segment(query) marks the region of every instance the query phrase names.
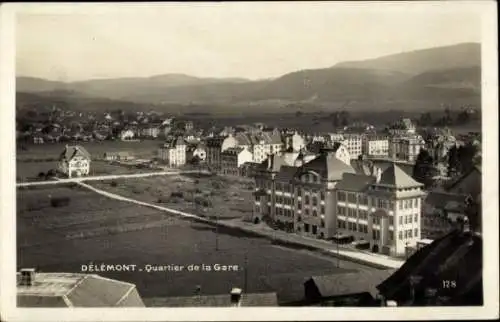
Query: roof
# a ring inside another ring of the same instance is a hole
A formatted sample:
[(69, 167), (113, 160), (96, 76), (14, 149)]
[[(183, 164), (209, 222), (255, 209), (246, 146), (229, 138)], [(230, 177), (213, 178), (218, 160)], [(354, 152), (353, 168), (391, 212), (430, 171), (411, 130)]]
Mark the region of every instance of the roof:
[(363, 174), (344, 173), (342, 176), (342, 180), (337, 183), (336, 189), (341, 190), (356, 192), (361, 192), (365, 191), (368, 187), (376, 181), (376, 178), (372, 176), (362, 175)]
[(354, 272), (345, 273), (320, 276), (314, 276), (307, 280), (306, 283), (313, 283), (317, 287), (321, 297), (326, 297), (351, 295), (368, 292), (374, 297), (376, 296), (378, 292), (376, 286), (393, 274), (396, 270), (374, 270)]
[[(124, 282), (106, 278), (92, 274), (62, 273), (35, 273), (34, 280), (34, 285), (30, 286), (17, 285), (17, 293), (18, 305), (25, 307), (63, 306), (78, 307), (99, 307), (122, 306), (144, 306), (134, 284)], [(18, 281), (20, 276), (18, 272)]]
[(283, 182), (287, 182), (292, 181), (294, 177), (297, 172), (298, 168), (292, 166), (282, 165), (278, 173), (276, 174), (275, 179), (277, 181)]
[(397, 188), (418, 187), (423, 186), (423, 184), (419, 183), (406, 173), (394, 163), (393, 163), (382, 173), (379, 185), (385, 185), (399, 187)]
[(66, 145), (65, 149), (64, 150), (60, 155), (60, 159), (65, 160), (70, 160), (75, 157), (79, 156), (90, 159), (90, 155), (86, 149), (79, 145), (71, 146)]
[(314, 171), (318, 173), (329, 181), (336, 181), (341, 180), (344, 173), (356, 173), (352, 166), (348, 165), (342, 161), (337, 158), (333, 153), (322, 153), (317, 157), (309, 162), (301, 166), (300, 169), (304, 172), (310, 170)]
[(221, 151), (221, 155), (236, 155), (238, 154), (246, 148), (240, 147), (232, 147), (227, 149), (222, 152)]
[(449, 203), (461, 203), (465, 205), (466, 199), (466, 195), (449, 193), (440, 191), (429, 191), (425, 199), (424, 198), (424, 203), (431, 205), (435, 208), (445, 209)]
[[(227, 307), (232, 306), (231, 299), (231, 295), (229, 294), (215, 295), (185, 296), (183, 297), (165, 297), (147, 298), (145, 301), (147, 307)], [(241, 295), (240, 306), (246, 307), (253, 306), (278, 306), (277, 294), (274, 291), (269, 293), (252, 293), (248, 294), (244, 293)]]
[(206, 140), (206, 146), (209, 147), (221, 147), (223, 142), (226, 137), (220, 136), (217, 137), (209, 138)]
[(266, 170), (272, 172), (276, 172), (280, 171), (280, 169), (285, 162), (284, 157), (277, 154), (273, 154), (268, 156), (265, 160), (261, 162), (259, 168), (262, 170)]
[[(380, 292), (386, 299), (395, 300), (403, 305), (411, 300), (410, 295), (410, 276), (417, 276), (421, 278), (420, 282), (414, 285), (415, 294), (422, 294), (428, 287), (437, 290), (437, 296), (448, 296), (448, 305), (482, 305), (482, 239), (480, 235), (465, 231), (455, 230), (417, 251), (405, 262), (403, 266), (377, 287)], [(442, 287), (442, 281), (451, 279), (464, 282), (457, 283), (454, 288), (447, 289)]]

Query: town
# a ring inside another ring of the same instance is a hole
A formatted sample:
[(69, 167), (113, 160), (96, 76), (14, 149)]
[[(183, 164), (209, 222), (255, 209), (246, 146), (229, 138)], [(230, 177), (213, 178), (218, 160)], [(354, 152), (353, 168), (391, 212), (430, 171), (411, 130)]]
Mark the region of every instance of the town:
[[(75, 183), (86, 186), (85, 181), (95, 189), (167, 207), (217, 226), (216, 235), (223, 229), (235, 229), (262, 235), (273, 240), (330, 252), (330, 256), (350, 260), (383, 269), (369, 284), (381, 283), (424, 246), (432, 245), (458, 230), (464, 234), (481, 232), (481, 134), (476, 132), (455, 135), (447, 128), (417, 126), (418, 121), (404, 118), (378, 129), (366, 123), (346, 124), (334, 133), (308, 133), (297, 129), (269, 127), (262, 123), (207, 129), (198, 128), (193, 121), (171, 117), (162, 118), (158, 113), (115, 114), (107, 112), (87, 118), (90, 124), (77, 124), (75, 130), (74, 113), (66, 114), (53, 106), (50, 115), (50, 125), (25, 124), (23, 130), (18, 132), (18, 174), (22, 173), (23, 166), (36, 165), (31, 178), (18, 179), (18, 189), (37, 189), (43, 185)], [(372, 295), (365, 299), (367, 289), (338, 294), (334, 291), (307, 299), (295, 298), (283, 305), (322, 303), (342, 303), (347, 295), (366, 305), (381, 305), (379, 297)], [(148, 306), (174, 305), (179, 298), (170, 296), (161, 300), (144, 300)], [(71, 193), (60, 197), (51, 197), (51, 203), (70, 207)], [(329, 280), (314, 279), (314, 283), (336, 283), (345, 273)], [(469, 108), (463, 112), (477, 118), (477, 111)], [(36, 156), (32, 153), (40, 147), (44, 153)], [(269, 293), (264, 293), (264, 301), (269, 301)], [(278, 306), (277, 294), (271, 302)], [(355, 274), (359, 280), (366, 272)], [(82, 129), (90, 127), (96, 130), (89, 132)], [(106, 168), (97, 173), (93, 168)], [(160, 186), (157, 193), (150, 192)], [(217, 298), (221, 295), (204, 295)], [(444, 256), (439, 262), (448, 261)]]

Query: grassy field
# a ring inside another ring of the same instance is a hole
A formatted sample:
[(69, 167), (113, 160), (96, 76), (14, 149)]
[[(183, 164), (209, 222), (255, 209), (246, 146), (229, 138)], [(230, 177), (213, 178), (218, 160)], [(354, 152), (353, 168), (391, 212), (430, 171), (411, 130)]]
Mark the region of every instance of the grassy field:
[[(234, 272), (211, 271), (197, 272), (115, 272), (98, 273), (105, 276), (135, 283), (142, 297), (169, 296), (186, 296), (194, 294), (196, 286), (200, 284), (203, 294), (225, 294), (234, 286), (244, 287), (246, 277), (248, 292), (278, 291), (280, 301), (291, 301), (300, 299), (303, 295), (303, 280), (311, 275), (328, 274), (361, 269), (366, 270), (371, 268), (348, 262), (340, 261), (340, 268), (336, 267), (337, 260), (306, 251), (294, 250), (274, 245), (267, 239), (248, 236), (241, 232), (221, 228), (216, 236), (213, 227), (176, 218), (162, 212), (106, 198), (80, 188), (60, 187), (24, 189), (18, 191), (17, 233), (18, 247), (18, 267), (37, 267), (40, 271), (71, 272), (80, 272), (83, 264), (135, 264), (141, 267), (146, 264), (159, 265), (219, 264), (239, 266), (239, 270)], [(54, 208), (49, 205), (50, 197), (71, 196), (69, 206)], [(217, 235), (219, 248), (215, 249)]]
[[(158, 146), (163, 142), (159, 139), (157, 140), (144, 140), (136, 142), (112, 141), (77, 142), (76, 144), (83, 146), (91, 155), (92, 159), (102, 159), (105, 152), (110, 152), (127, 151), (138, 158), (150, 158), (156, 155)], [(16, 152), (16, 158), (20, 161), (27, 160), (52, 158), (57, 159), (64, 149), (66, 143), (50, 143), (46, 144), (18, 144)], [(67, 143), (71, 145), (73, 143)]]
[(147, 202), (161, 204), (167, 207), (194, 213), (204, 216), (213, 217), (217, 214), (222, 219), (240, 218), (252, 214), (252, 194), (254, 185), (252, 180), (241, 178), (232, 178), (216, 176), (211, 177), (165, 176), (154, 176), (156, 177), (138, 178), (89, 183), (97, 188), (128, 197)]
[[(34, 181), (38, 179), (37, 177), (40, 172), (47, 173), (48, 171), (57, 169), (57, 161), (26, 162), (20, 161), (16, 161), (16, 172), (17, 182), (21, 182)], [(148, 172), (158, 170), (146, 168), (129, 167), (116, 164), (111, 164), (106, 161), (94, 160), (96, 161), (91, 161), (90, 174), (91, 176), (98, 175), (125, 174)]]

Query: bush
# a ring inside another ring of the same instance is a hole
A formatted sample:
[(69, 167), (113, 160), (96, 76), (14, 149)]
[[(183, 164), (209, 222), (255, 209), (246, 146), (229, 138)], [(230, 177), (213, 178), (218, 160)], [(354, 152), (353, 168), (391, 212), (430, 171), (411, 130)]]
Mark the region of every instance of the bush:
[(117, 182), (113, 180), (113, 182), (112, 180), (110, 184), (112, 187), (116, 187), (117, 186)]
[(171, 197), (178, 198), (183, 198), (183, 192), (172, 192), (171, 195)]
[(52, 207), (61, 207), (69, 205), (70, 199), (69, 197), (58, 197), (56, 198), (51, 198), (50, 202)]
[(43, 172), (40, 172), (38, 175), (38, 178), (43, 178), (47, 175)]

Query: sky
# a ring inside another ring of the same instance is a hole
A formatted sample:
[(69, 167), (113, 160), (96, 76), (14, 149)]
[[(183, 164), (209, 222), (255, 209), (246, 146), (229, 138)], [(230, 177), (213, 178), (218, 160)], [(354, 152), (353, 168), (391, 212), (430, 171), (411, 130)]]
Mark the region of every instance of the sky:
[(179, 73), (202, 77), (240, 77), (252, 79), (272, 78), (297, 70), (329, 67), (341, 61), (360, 60), (407, 51), (466, 42), (481, 42), (480, 18), (477, 13), (459, 5), (443, 7), (434, 5), (420, 6), (410, 4), (390, 6), (373, 3), (346, 6), (336, 2), (290, 3), (243, 3), (184, 4), (103, 6), (73, 5), (56, 10), (34, 10), (18, 11), (16, 27), (16, 74), (62, 81), (72, 81), (101, 78), (130, 77), (142, 77), (170, 73)]

